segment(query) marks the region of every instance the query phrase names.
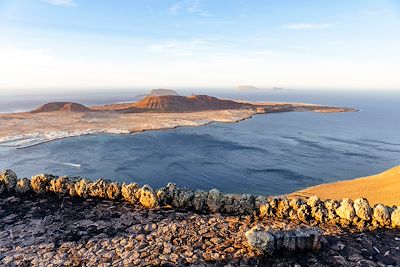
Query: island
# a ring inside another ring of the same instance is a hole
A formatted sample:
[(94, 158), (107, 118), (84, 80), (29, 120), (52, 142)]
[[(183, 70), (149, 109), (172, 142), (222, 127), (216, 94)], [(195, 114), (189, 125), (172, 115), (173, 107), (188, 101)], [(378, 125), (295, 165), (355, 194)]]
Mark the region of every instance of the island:
[(7, 114), (0, 114), (0, 145), (21, 148), (27, 147), (57, 139), (81, 135), (107, 133), (126, 134), (143, 131), (173, 128), (184, 126), (199, 126), (217, 122), (224, 122), (231, 123), (247, 119), (257, 114), (264, 114), (282, 112), (301, 112), (308, 111), (324, 113), (339, 112), (350, 112), (355, 110), (351, 108), (333, 107), (302, 103), (264, 102), (251, 102), (228, 100), (205, 95), (194, 95), (190, 96), (168, 95), (157, 96), (151, 95), (136, 102), (87, 107), (78, 103), (66, 102), (56, 102), (48, 103), (30, 112)]

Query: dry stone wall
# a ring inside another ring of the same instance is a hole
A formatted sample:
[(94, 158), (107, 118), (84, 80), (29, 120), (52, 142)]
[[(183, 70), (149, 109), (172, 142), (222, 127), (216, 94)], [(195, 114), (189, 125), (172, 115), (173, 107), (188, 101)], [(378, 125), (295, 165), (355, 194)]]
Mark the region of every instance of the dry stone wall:
[(374, 229), (382, 227), (393, 228), (400, 228), (400, 207), (390, 207), (380, 204), (371, 207), (366, 199), (360, 198), (353, 201), (349, 199), (344, 199), (340, 201), (332, 200), (322, 201), (316, 196), (305, 199), (298, 198), (288, 199), (284, 197), (277, 197), (255, 196), (247, 194), (238, 195), (232, 194), (223, 194), (215, 188), (209, 191), (195, 190), (195, 191), (185, 188), (179, 188), (171, 182), (166, 186), (156, 190), (147, 185), (140, 187), (137, 183), (122, 184), (102, 179), (95, 181), (77, 177), (56, 176), (45, 174), (36, 175), (30, 179), (24, 178), (18, 179), (16, 174), (10, 170), (5, 170), (0, 173), (0, 194), (20, 194), (33, 193), (42, 194), (51, 193), (63, 195), (68, 195), (72, 197), (95, 198), (124, 201), (134, 204), (140, 203), (144, 208), (155, 208), (163, 206), (169, 206), (179, 210), (192, 210), (203, 213), (246, 214), (255, 214), (261, 217), (270, 217), (285, 218), (295, 221), (299, 221), (313, 225), (321, 223), (327, 223), (344, 226), (356, 226), (362, 229)]

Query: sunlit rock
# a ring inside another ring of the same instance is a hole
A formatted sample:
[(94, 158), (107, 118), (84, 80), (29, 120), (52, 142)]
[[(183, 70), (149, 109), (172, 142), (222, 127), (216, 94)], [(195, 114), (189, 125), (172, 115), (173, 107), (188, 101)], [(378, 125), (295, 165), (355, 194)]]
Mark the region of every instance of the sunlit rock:
[(372, 210), (367, 200), (363, 198), (358, 198), (354, 200), (354, 207), (356, 215), (362, 220), (366, 221), (370, 221), (372, 217)]
[(31, 190), (30, 184), (30, 180), (27, 178), (21, 178), (23, 179), (18, 179), (15, 188), (15, 192), (22, 194), (27, 192)]
[(58, 177), (46, 174), (42, 174), (34, 176), (31, 179), (31, 186), (32, 190), (36, 192), (41, 194), (46, 192), (50, 190), (50, 181), (57, 178)]
[(129, 184), (123, 183), (121, 187), (121, 190), (122, 198), (126, 201), (132, 204), (133, 204), (137, 203), (138, 199), (136, 196), (139, 189), (139, 187), (137, 183), (131, 183)]
[(153, 189), (148, 185), (145, 185), (137, 191), (137, 195), (140, 203), (146, 208), (153, 208), (158, 206), (158, 202), (157, 197)]
[[(12, 170), (6, 169), (8, 170), (3, 170), (0, 174), (0, 184), (2, 184), (5, 190), (9, 191), (9, 192), (13, 191), (16, 185), (17, 181), (17, 176)], [(1, 188), (0, 190), (1, 192)]]

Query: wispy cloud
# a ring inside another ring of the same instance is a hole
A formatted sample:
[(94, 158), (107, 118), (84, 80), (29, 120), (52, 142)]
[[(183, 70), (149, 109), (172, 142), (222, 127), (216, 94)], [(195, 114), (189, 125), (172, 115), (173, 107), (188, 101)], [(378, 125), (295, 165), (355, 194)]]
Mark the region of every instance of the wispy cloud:
[(315, 30), (328, 28), (332, 26), (331, 24), (319, 24), (303, 23), (300, 23), (296, 24), (287, 24), (282, 26), (282, 28), (286, 29), (297, 30)]
[(206, 11), (200, 7), (200, 0), (183, 0), (176, 2), (169, 7), (168, 9), (168, 13), (172, 15), (176, 15), (180, 12), (187, 12), (195, 14), (202, 16), (210, 16), (210, 14)]
[(153, 51), (160, 52), (166, 52), (171, 53), (178, 56), (188, 56), (193, 55), (195, 50), (204, 49), (204, 47), (207, 43), (207, 41), (203, 39), (192, 39), (194, 40), (184, 41), (171, 40), (155, 44), (151, 44), (148, 48)]
[(43, 1), (50, 4), (60, 6), (68, 6), (72, 7), (77, 6), (75, 2), (72, 0), (41, 0)]

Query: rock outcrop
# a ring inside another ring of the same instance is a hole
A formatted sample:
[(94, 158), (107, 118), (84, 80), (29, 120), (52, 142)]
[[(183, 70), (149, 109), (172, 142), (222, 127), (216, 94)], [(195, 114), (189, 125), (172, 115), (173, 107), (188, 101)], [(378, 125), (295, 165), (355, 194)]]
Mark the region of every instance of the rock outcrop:
[(322, 232), (318, 227), (304, 228), (300, 228), (287, 230), (273, 229), (264, 227), (257, 225), (245, 233), (248, 242), (251, 247), (267, 255), (272, 255), (277, 252), (283, 252), (290, 253), (308, 250), (313, 251), (318, 251), (321, 247)]
[(32, 191), (39, 194), (49, 193), (74, 197), (105, 199), (115, 201), (125, 201), (132, 204), (139, 204), (146, 208), (171, 207), (178, 210), (191, 210), (203, 213), (217, 213), (237, 215), (255, 215), (262, 220), (266, 218), (281, 218), (313, 225), (328, 223), (345, 227), (353, 225), (361, 229), (392, 228), (400, 228), (400, 207), (388, 207), (382, 204), (371, 207), (366, 199), (357, 199), (353, 202), (349, 199), (344, 199), (340, 202), (333, 200), (322, 200), (314, 195), (307, 199), (297, 198), (289, 199), (282, 197), (253, 196), (248, 194), (237, 195), (233, 194), (224, 194), (216, 189), (206, 191), (198, 190), (194, 191), (188, 188), (179, 188), (173, 183), (154, 191), (148, 184), (141, 187), (137, 183), (121, 184), (102, 179), (95, 181), (77, 177), (59, 177), (47, 174), (34, 175), (30, 180), (26, 178), (20, 179), (9, 169), (0, 174), (0, 194), (22, 194)]

